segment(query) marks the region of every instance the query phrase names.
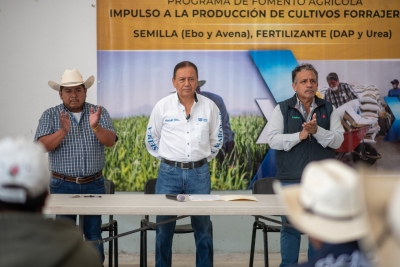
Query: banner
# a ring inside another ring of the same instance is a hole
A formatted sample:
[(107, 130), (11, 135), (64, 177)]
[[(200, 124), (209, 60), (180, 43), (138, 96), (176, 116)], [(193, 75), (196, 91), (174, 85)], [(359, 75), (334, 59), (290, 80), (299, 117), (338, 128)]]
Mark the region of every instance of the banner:
[[(106, 108), (113, 118), (120, 140), (115, 146), (107, 151), (106, 176), (116, 182), (118, 190), (140, 191), (148, 179), (157, 177), (159, 161), (146, 152), (144, 141), (145, 130), (151, 110), (157, 101), (175, 90), (172, 85), (173, 68), (179, 61), (188, 60), (196, 64), (199, 70), (199, 79), (207, 82), (200, 88), (222, 96), (229, 114), (232, 129), (235, 133), (235, 152), (232, 159), (221, 162), (214, 160), (210, 163), (213, 189), (246, 189), (254, 177), (274, 176), (274, 163), (267, 155), (266, 132), (267, 120), (273, 107), (279, 102), (293, 96), (291, 70), (299, 64), (306, 62), (313, 64), (319, 72), (319, 87), (321, 92), (327, 89), (326, 74), (336, 72), (342, 82), (372, 90), (379, 95), (379, 111), (386, 105), (383, 99), (391, 88), (390, 81), (399, 77), (400, 69), (400, 29), (398, 25), (400, 14), (400, 1), (350, 0), (155, 0), (149, 1), (97, 0), (98, 67), (98, 103)], [(375, 145), (376, 134), (371, 143)], [(390, 139), (397, 137), (395, 132)]]

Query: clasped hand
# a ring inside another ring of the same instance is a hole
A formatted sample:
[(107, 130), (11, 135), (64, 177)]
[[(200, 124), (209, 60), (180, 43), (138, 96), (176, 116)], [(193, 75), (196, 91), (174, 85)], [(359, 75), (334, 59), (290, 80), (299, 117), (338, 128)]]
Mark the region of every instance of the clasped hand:
[(316, 114), (313, 114), (313, 115), (312, 119), (308, 122), (303, 123), (302, 125), (303, 129), (302, 130), (300, 133), (300, 140), (303, 140), (307, 138), (309, 134), (314, 134), (317, 132), (318, 126), (316, 120)]
[[(98, 124), (101, 116), (102, 111), (100, 106), (97, 106), (97, 109), (95, 113), (94, 108), (95, 107), (91, 107), (90, 110), (89, 123), (91, 128), (93, 128), (97, 127)], [(61, 128), (65, 133), (66, 134), (68, 133), (71, 127), (71, 124), (68, 112), (64, 111), (60, 111), (60, 120)]]

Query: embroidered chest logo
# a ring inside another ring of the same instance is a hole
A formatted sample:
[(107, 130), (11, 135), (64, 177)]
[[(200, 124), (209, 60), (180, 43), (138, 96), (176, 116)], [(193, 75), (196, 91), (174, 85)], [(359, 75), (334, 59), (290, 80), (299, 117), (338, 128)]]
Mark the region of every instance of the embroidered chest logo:
[(174, 122), (181, 121), (177, 118), (172, 118), (168, 119), (165, 119), (165, 122)]

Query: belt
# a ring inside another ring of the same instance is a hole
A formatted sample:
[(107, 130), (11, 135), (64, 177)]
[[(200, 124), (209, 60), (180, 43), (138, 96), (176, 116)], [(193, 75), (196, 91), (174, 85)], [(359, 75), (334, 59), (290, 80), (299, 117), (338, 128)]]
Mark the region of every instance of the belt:
[(85, 177), (72, 177), (61, 174), (54, 172), (50, 173), (52, 174), (52, 177), (70, 182), (73, 182), (79, 184), (83, 184), (88, 183), (101, 178), (102, 176), (102, 171), (99, 172), (93, 175)]
[(167, 164), (172, 166), (181, 168), (182, 169), (191, 169), (198, 168), (204, 165), (207, 161), (205, 158), (199, 161), (193, 162), (182, 162), (170, 161), (166, 159), (162, 158), (161, 161)]

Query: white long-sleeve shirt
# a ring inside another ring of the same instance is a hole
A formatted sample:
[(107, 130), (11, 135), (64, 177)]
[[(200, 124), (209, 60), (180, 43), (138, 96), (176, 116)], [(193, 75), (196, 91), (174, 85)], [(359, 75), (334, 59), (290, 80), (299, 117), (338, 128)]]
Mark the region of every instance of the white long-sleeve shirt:
[[(284, 134), (284, 125), (283, 116), (279, 104), (275, 107), (268, 123), (268, 133), (267, 138), (269, 146), (273, 149), (278, 150), (290, 151), (292, 147), (293, 147), (301, 142), (299, 135), (300, 132), (288, 134)], [(344, 131), (343, 127), (342, 127), (340, 118), (334, 106), (332, 113), (330, 117), (330, 130), (327, 130), (319, 126), (318, 126), (317, 131), (313, 136), (321, 146), (336, 149), (340, 147), (344, 139), (343, 135)]]
[(221, 115), (218, 108), (212, 100), (198, 94), (195, 95), (195, 101), (191, 109), (189, 118), (187, 119), (185, 108), (180, 102), (177, 93), (168, 96), (160, 100), (154, 107), (149, 120), (145, 139), (146, 147), (151, 155), (158, 158), (164, 158), (172, 161), (185, 162), (198, 161), (205, 158), (209, 161), (213, 159), (217, 154), (223, 143), (223, 133), (221, 119)]

